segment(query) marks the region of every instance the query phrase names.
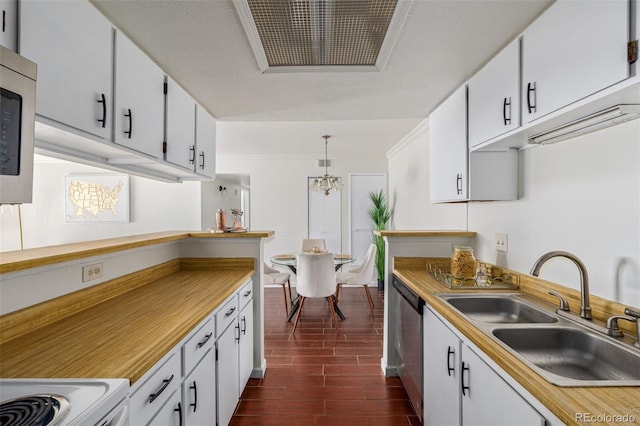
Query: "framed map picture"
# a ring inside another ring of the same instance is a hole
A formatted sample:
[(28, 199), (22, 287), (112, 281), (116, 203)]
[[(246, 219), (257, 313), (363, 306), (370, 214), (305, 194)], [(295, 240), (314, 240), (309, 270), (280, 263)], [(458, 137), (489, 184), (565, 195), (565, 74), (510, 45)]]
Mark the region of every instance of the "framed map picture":
[(130, 222), (129, 187), (129, 176), (125, 174), (79, 174), (65, 176), (65, 222), (70, 223), (103, 222)]

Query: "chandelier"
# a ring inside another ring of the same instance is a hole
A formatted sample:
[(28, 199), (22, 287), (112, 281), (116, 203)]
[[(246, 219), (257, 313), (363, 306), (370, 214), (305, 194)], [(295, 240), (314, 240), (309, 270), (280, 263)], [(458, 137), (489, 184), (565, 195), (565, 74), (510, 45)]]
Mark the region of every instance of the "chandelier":
[(310, 186), (311, 191), (321, 192), (328, 196), (332, 192), (341, 190), (343, 186), (340, 178), (328, 174), (328, 160), (327, 153), (328, 139), (332, 136), (328, 135), (321, 136), (325, 139), (325, 159), (324, 163), (325, 169), (325, 173), (322, 177), (318, 177), (314, 178)]

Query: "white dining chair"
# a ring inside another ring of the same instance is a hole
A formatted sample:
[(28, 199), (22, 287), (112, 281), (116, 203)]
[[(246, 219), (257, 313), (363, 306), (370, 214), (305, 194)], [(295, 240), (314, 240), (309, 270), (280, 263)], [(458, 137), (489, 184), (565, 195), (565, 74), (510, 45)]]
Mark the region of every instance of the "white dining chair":
[(341, 271), (336, 274), (337, 285), (336, 292), (336, 303), (339, 297), (339, 293), (342, 286), (362, 286), (365, 291), (372, 317), (374, 316), (374, 309), (375, 305), (371, 296), (368, 284), (373, 280), (374, 276), (376, 252), (376, 248), (375, 244), (370, 244), (362, 263), (351, 268), (347, 271)]
[(312, 251), (316, 246), (320, 251), (321, 252), (326, 252), (326, 243), (324, 239), (303, 239), (302, 244), (302, 251), (303, 253), (307, 253), (312, 252)]
[(306, 298), (326, 298), (329, 303), (332, 319), (336, 332), (338, 331), (335, 308), (336, 275), (332, 253), (302, 253), (297, 255), (297, 277), (296, 290), (299, 296), (299, 306), (292, 332), (294, 334), (301, 316)]
[[(277, 284), (282, 286), (286, 314), (288, 317), (289, 311), (289, 306), (292, 302), (292, 297), (290, 281), (290, 274), (282, 272), (274, 268), (272, 268), (265, 263), (263, 264), (265, 285), (270, 285)], [(288, 287), (289, 301), (287, 301), (287, 293), (285, 287), (285, 283)]]

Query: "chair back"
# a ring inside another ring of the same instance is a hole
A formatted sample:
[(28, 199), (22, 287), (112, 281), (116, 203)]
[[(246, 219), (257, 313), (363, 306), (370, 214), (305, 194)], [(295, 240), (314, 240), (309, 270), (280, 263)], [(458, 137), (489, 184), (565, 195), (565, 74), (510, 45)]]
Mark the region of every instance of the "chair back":
[(302, 252), (305, 253), (311, 252), (314, 247), (317, 247), (320, 251), (325, 252), (326, 252), (326, 243), (324, 239), (303, 239), (302, 244)]
[(276, 269), (271, 267), (265, 262), (263, 262), (263, 270), (264, 274), (268, 274), (279, 273), (280, 271)]
[(336, 290), (336, 276), (334, 262), (332, 253), (302, 253), (297, 255), (297, 279), (296, 290), (298, 294), (304, 297), (327, 297), (334, 294)]
[(360, 284), (365, 285), (372, 281), (374, 277), (376, 250), (375, 244), (370, 244), (362, 264), (348, 272), (347, 279), (346, 278), (347, 284)]

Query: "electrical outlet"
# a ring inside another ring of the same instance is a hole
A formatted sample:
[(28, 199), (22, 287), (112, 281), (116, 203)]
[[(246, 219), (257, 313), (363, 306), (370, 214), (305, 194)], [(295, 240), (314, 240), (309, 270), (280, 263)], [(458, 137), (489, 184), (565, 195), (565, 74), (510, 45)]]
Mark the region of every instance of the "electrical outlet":
[(508, 250), (508, 237), (507, 233), (496, 233), (495, 236), (495, 242), (496, 250), (501, 252), (505, 252), (505, 254)]
[(103, 263), (98, 263), (94, 264), (88, 265), (82, 268), (82, 282), (86, 282), (100, 278), (103, 276)]

